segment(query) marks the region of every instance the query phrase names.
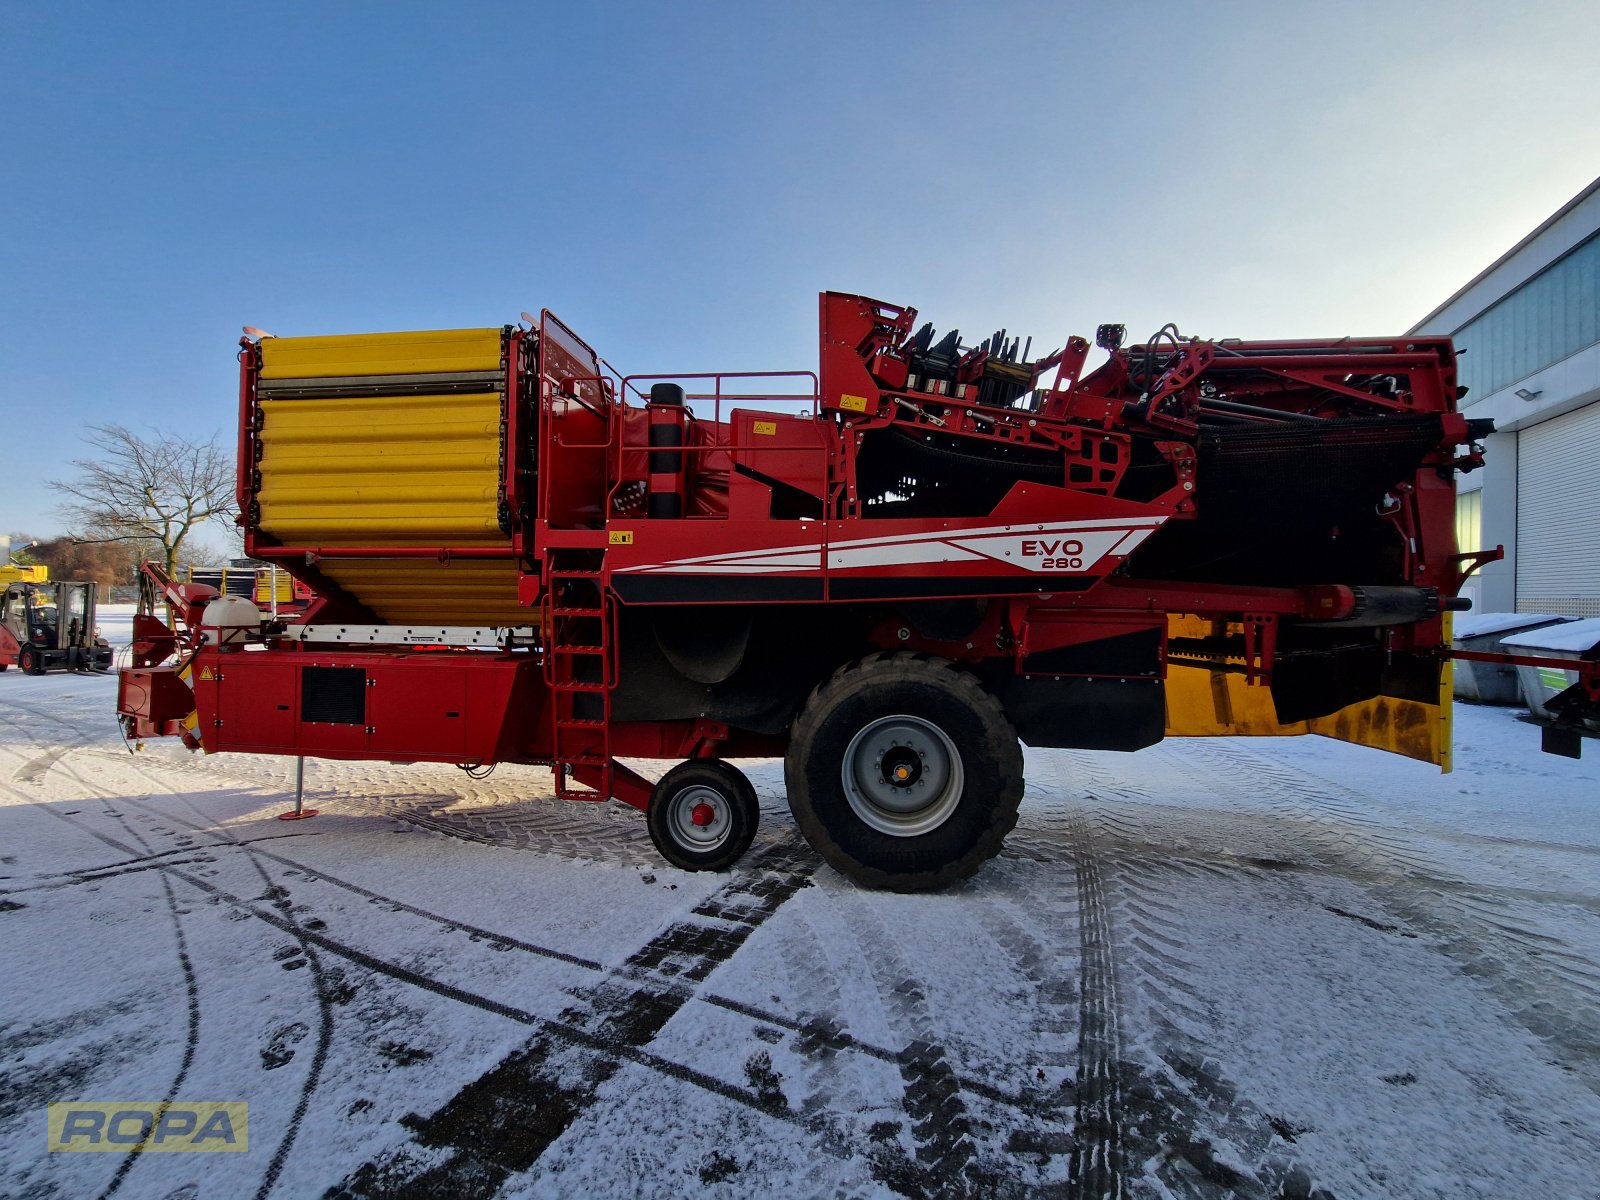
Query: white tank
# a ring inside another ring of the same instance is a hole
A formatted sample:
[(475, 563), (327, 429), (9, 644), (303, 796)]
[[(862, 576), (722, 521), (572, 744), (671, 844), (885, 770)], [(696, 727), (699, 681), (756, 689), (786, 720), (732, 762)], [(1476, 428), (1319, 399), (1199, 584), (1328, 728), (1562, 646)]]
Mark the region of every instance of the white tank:
[(225, 595), (210, 601), (204, 610), (201, 621), (201, 634), (206, 643), (221, 646), (235, 646), (261, 639), (262, 612), (255, 604), (241, 596)]

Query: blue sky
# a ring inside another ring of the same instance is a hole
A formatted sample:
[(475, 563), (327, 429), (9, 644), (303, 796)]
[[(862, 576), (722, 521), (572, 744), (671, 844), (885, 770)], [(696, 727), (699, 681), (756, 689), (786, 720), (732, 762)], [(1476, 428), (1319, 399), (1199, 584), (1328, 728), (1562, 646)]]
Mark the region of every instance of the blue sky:
[(1125, 321), (1140, 336), (1168, 320), (1208, 337), (1402, 332), (1600, 173), (1600, 94), (1592, 4), (554, 4), (54, 5), (11, 2), (0, 17), (0, 531), (59, 532), (49, 481), (65, 472), (87, 421), (233, 435), (236, 339), (243, 323), (286, 334), (501, 324), (548, 305), (626, 371), (812, 368), (817, 291), (830, 288), (874, 294), (980, 336), (1003, 325), (1048, 348), (1103, 321)]

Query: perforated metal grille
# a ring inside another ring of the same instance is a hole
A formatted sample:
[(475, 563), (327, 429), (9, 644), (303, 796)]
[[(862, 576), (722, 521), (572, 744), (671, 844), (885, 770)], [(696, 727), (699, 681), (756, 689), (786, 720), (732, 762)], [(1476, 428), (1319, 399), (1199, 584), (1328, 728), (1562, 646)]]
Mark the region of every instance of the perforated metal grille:
[(357, 667), (313, 667), (305, 667), (302, 672), (302, 720), (308, 722), (355, 725), (363, 725), (366, 720), (366, 671)]

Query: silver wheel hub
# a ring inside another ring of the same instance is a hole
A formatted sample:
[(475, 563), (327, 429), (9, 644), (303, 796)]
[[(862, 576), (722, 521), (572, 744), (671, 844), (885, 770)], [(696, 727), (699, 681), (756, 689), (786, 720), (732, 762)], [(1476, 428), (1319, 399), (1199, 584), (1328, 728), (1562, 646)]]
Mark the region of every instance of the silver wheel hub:
[(942, 825), (957, 808), (964, 786), (964, 770), (959, 752), (944, 730), (922, 718), (903, 714), (883, 717), (868, 724), (850, 741), (843, 758), (841, 776), (845, 796), (854, 814), (875, 831), (895, 836), (910, 837), (928, 833)]
[(733, 828), (732, 805), (722, 793), (706, 785), (693, 785), (678, 792), (670, 802), (668, 825), (676, 841), (688, 850), (701, 852), (717, 848), (729, 838)]

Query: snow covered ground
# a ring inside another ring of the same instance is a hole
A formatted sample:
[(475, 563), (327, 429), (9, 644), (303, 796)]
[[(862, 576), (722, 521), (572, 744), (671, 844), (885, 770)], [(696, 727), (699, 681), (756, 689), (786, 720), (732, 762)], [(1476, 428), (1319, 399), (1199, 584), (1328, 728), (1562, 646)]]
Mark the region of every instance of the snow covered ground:
[[(777, 763), (745, 763), (763, 799), (764, 829), (740, 869), (722, 877), (680, 873), (656, 859), (637, 813), (551, 800), (548, 772), (504, 767), (482, 782), (445, 767), (309, 763), (313, 821), (275, 822), (292, 792), (292, 759), (194, 756), (169, 743), (130, 756), (112, 722), (114, 679), (0, 674), (0, 1195), (36, 1197), (896, 1195), (1595, 1197), (1600, 1181), (1600, 743), (1583, 763), (1540, 756), (1537, 731), (1510, 711), (1459, 707), (1456, 774), (1317, 739), (1168, 743), (1133, 756), (1032, 750), (1022, 819), (1003, 856), (953, 893), (905, 898), (859, 891), (812, 856), (787, 815)], [(50, 1100), (248, 1100), (250, 1144), (245, 1154), (46, 1154), (45, 1105)]]

